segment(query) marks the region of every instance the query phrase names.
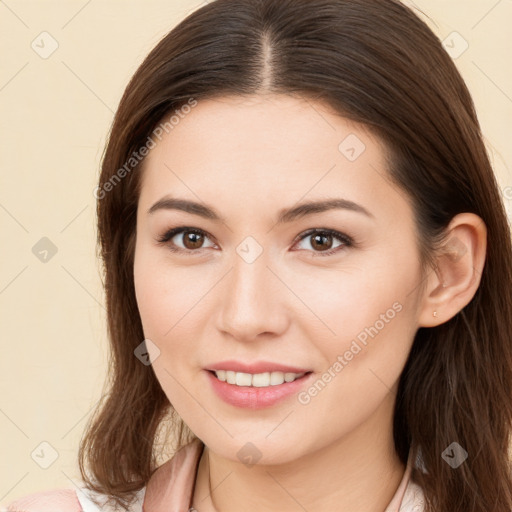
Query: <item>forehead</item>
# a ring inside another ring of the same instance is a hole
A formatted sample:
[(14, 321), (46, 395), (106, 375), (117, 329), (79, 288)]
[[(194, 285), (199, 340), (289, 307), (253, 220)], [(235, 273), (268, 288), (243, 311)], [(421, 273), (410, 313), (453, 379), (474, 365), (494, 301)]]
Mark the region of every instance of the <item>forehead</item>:
[(294, 203), (307, 196), (312, 198), (339, 196), (367, 204), (379, 202), (379, 198), (393, 202), (401, 192), (392, 188), (387, 177), (386, 149), (381, 142), (364, 127), (345, 119), (325, 105), (314, 101), (281, 95), (243, 97), (225, 97), (200, 101), (186, 113), (182, 113), (179, 119), (148, 154), (144, 163), (140, 202), (147, 206), (165, 194), (170, 194), (211, 203), (263, 209), (271, 202)]

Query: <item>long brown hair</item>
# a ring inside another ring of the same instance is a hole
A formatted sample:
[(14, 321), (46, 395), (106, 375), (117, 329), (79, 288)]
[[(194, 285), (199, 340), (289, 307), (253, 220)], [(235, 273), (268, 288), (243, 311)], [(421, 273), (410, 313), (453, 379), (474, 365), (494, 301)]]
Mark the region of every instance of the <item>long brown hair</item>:
[[(114, 119), (103, 160), (97, 196), (98, 239), (103, 265), (111, 349), (109, 386), (82, 440), (79, 457), (82, 476), (90, 488), (113, 497), (120, 504), (128, 504), (134, 492), (147, 484), (161, 451), (157, 441), (162, 424), (174, 428), (178, 447), (194, 437), (173, 411), (153, 372), (133, 355), (144, 337), (134, 292), (133, 269), (137, 206), (142, 166), (132, 158), (148, 141), (161, 120), (190, 101), (229, 94), (246, 95), (267, 92), (294, 95), (325, 102), (343, 116), (367, 126), (383, 139), (391, 156), (389, 175), (411, 198), (419, 234), (422, 261), (430, 262), (450, 220), (458, 213), (471, 212), (481, 217), (487, 226), (487, 254), (479, 288), (470, 303), (452, 319), (434, 328), (419, 328), (400, 380), (394, 415), (394, 438), (397, 454), (405, 465), (410, 449), (416, 458), (419, 451), (426, 472), (414, 469), (412, 478), (424, 489), (426, 512), (469, 512), (508, 511), (512, 509), (512, 485), (509, 453), (512, 413), (512, 296), (512, 252), (510, 231), (500, 191), (487, 156), (474, 106), (466, 85), (437, 37), (412, 11), (396, 0), (216, 0), (193, 12), (160, 41), (143, 62), (127, 86)], [(455, 470), (440, 455), (455, 441), (468, 452), (468, 459)]]

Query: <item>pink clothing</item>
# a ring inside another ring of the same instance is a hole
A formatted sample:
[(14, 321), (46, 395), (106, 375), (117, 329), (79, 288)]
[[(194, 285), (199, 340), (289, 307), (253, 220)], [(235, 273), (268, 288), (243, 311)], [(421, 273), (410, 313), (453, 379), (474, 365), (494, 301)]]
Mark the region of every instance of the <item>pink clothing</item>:
[[(181, 449), (168, 461), (157, 469), (150, 479), (146, 487), (139, 491), (130, 512), (190, 512), (196, 510), (191, 508), (197, 468), (204, 446), (200, 440), (196, 439)], [(0, 511), (13, 512), (114, 512), (114, 508), (108, 507), (105, 503), (105, 497), (83, 487), (77, 490), (71, 489), (56, 490), (36, 493), (16, 500)], [(414, 463), (410, 456), (404, 475), (395, 494), (384, 512), (424, 512), (424, 501), (422, 489), (410, 480), (410, 474)], [(99, 501), (99, 507), (94, 501)]]

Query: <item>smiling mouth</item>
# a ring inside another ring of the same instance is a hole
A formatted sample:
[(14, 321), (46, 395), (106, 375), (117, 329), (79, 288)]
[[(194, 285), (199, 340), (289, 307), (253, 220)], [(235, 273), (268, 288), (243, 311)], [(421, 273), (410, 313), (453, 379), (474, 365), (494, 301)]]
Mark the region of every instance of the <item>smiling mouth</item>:
[(286, 383), (290, 383), (312, 373), (311, 371), (299, 373), (274, 371), (276, 372), (267, 372), (254, 374), (227, 370), (209, 370), (219, 381), (241, 387), (261, 387), (278, 386)]

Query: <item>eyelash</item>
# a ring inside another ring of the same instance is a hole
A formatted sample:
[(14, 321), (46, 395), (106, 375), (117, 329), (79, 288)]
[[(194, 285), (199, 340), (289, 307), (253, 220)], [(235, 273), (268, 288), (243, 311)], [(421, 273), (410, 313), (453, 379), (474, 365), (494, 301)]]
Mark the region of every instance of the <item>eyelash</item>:
[[(316, 234), (327, 234), (341, 241), (344, 245), (333, 248), (326, 251), (313, 251), (314, 254), (322, 257), (331, 255), (339, 252), (345, 248), (355, 246), (354, 240), (350, 237), (337, 231), (330, 229), (324, 229), (314, 228), (300, 234), (294, 241), (294, 245), (300, 242), (309, 236)], [(191, 255), (193, 253), (199, 253), (202, 248), (194, 250), (183, 249), (168, 243), (174, 236), (180, 233), (192, 233), (205, 236), (209, 238), (209, 235), (204, 231), (200, 229), (191, 227), (181, 226), (169, 230), (159, 237), (156, 241), (160, 244), (168, 246), (169, 250), (176, 253), (187, 253)]]

